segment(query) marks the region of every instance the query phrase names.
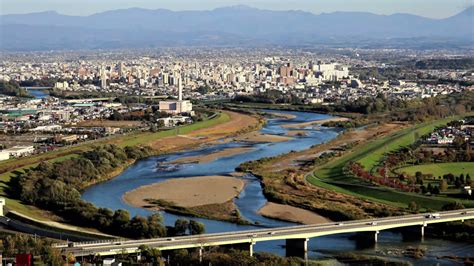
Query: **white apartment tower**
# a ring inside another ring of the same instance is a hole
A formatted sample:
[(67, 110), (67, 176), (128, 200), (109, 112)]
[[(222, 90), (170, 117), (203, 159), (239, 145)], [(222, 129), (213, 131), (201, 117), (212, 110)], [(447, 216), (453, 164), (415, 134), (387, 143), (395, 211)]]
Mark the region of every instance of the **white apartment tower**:
[(105, 70), (106, 69), (102, 66), (100, 71), (100, 75), (101, 87), (102, 89), (106, 89), (107, 87), (107, 78)]

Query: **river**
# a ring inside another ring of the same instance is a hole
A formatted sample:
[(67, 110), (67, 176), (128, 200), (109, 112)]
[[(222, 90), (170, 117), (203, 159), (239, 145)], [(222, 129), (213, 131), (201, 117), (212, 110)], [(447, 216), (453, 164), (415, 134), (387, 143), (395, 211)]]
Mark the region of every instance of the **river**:
[[(233, 172), (238, 165), (244, 162), (287, 153), (293, 150), (297, 151), (307, 149), (313, 145), (329, 141), (335, 138), (341, 131), (337, 129), (320, 127), (316, 128), (307, 127), (307, 136), (296, 136), (289, 141), (274, 143), (264, 143), (252, 144), (240, 142), (233, 142), (214, 145), (210, 146), (206, 145), (194, 150), (177, 152), (161, 156), (155, 156), (138, 161), (112, 180), (92, 186), (85, 190), (82, 196), (84, 200), (91, 202), (99, 207), (106, 207), (113, 210), (120, 209), (127, 209), (131, 215), (148, 216), (152, 211), (134, 207), (128, 205), (122, 200), (122, 196), (128, 191), (135, 189), (141, 186), (164, 181), (171, 178), (213, 175), (224, 175)], [(417, 260), (416, 263), (430, 265), (437, 263), (449, 265), (449, 261), (437, 260), (435, 256), (450, 255), (457, 255), (461, 256), (474, 255), (474, 245), (427, 238), (422, 241), (403, 241), (400, 233), (384, 231), (379, 234), (379, 241), (376, 246), (368, 247), (359, 247), (355, 241), (347, 239), (352, 234), (345, 234), (314, 238), (309, 241), (308, 250), (308, 257), (318, 259), (332, 258), (334, 254), (345, 252), (358, 252), (356, 254), (375, 255), (406, 260), (411, 260), (400, 256), (400, 252), (409, 246), (414, 247), (421, 247), (427, 250), (426, 256), (421, 260)], [(243, 217), (252, 222), (258, 222), (260, 226), (275, 227), (293, 225), (293, 223), (280, 221), (263, 217), (256, 212), (267, 202), (263, 194), (259, 181), (253, 175), (246, 175), (247, 184), (235, 202)], [(261, 129), (261, 133), (281, 135), (287, 134), (287, 129), (280, 127), (285, 124), (304, 122), (329, 118), (329, 115), (301, 112), (279, 111), (277, 112), (296, 116), (292, 119), (270, 118), (265, 126)], [(207, 163), (174, 165), (166, 164), (179, 158), (207, 154), (223, 149), (233, 147), (250, 147), (255, 148), (248, 152), (218, 159)], [(197, 218), (192, 218), (205, 224), (207, 233), (254, 229), (258, 227), (250, 225), (238, 225), (233, 223)], [(270, 241), (255, 244), (254, 251), (264, 251), (284, 255), (284, 241)], [(166, 225), (172, 225), (179, 216), (167, 213), (163, 213)], [(169, 167), (165, 169), (157, 169), (158, 162)]]
[(49, 96), (49, 91), (47, 90), (52, 89), (49, 87), (24, 87), (28, 92), (28, 94), (37, 99), (41, 99), (45, 98)]

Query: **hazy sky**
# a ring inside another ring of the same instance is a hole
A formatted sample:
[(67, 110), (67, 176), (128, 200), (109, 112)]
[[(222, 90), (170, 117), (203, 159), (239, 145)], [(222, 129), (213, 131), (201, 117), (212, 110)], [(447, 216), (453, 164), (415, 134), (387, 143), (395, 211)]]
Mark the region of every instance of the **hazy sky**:
[(309, 11), (318, 14), (323, 12), (346, 11), (365, 11), (380, 14), (407, 13), (415, 14), (435, 18), (441, 18), (448, 17), (459, 12), (473, 4), (473, 0), (0, 0), (0, 14), (25, 13), (53, 10), (63, 14), (76, 15), (87, 15), (107, 10), (120, 9), (134, 7), (139, 7), (151, 9), (164, 8), (175, 10), (197, 10), (212, 9), (218, 7), (241, 4), (264, 9), (281, 10), (286, 10), (295, 9)]

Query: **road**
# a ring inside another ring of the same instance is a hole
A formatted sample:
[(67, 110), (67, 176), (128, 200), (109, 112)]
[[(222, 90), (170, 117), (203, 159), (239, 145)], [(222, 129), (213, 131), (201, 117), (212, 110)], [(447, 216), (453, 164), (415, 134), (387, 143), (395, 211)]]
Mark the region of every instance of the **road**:
[(168, 250), (238, 244), (243, 244), (247, 243), (251, 245), (257, 242), (274, 240), (307, 239), (320, 236), (344, 233), (361, 232), (371, 232), (378, 233), (378, 231), (396, 228), (412, 226), (419, 226), (422, 228), (429, 224), (457, 221), (462, 221), (470, 219), (474, 219), (474, 209), (466, 209), (462, 210), (439, 212), (439, 217), (429, 217), (429, 214), (418, 214), (392, 217), (360, 220), (336, 223), (329, 223), (314, 225), (306, 225), (265, 229), (208, 234), (189, 236), (173, 237), (137, 240), (109, 240), (93, 242), (60, 243), (53, 246), (65, 253), (70, 253), (76, 256), (101, 255), (101, 256), (112, 255), (125, 252), (130, 253), (134, 253), (138, 251), (139, 246), (144, 245), (162, 250)]

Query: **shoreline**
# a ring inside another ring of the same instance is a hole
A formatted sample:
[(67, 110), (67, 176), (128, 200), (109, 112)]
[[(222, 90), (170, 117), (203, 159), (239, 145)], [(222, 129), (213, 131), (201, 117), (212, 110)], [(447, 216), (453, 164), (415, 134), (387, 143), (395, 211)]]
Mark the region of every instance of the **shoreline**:
[(329, 223), (333, 221), (321, 215), (315, 213), (308, 210), (288, 205), (276, 203), (268, 201), (263, 207), (258, 210), (258, 213), (263, 216), (268, 218), (297, 223), (308, 225), (312, 224), (316, 224)]
[(297, 123), (292, 124), (282, 125), (282, 128), (291, 129), (298, 129), (303, 128), (309, 126), (316, 125), (320, 125), (329, 122), (339, 122), (348, 121), (351, 119), (344, 117), (332, 117), (334, 118), (330, 118), (312, 121), (307, 122)]
[(230, 176), (198, 176), (194, 177), (173, 178), (160, 182), (142, 186), (127, 192), (122, 196), (122, 200), (127, 204), (131, 206), (145, 209), (162, 210), (179, 214), (240, 223), (248, 222), (243, 220), (240, 216), (238, 209), (233, 200), (240, 195), (246, 184), (245, 180)]
[(230, 157), (231, 156), (236, 155), (254, 150), (254, 148), (248, 147), (238, 147), (234, 148), (229, 148), (221, 150), (208, 154), (200, 156), (192, 156), (180, 158), (169, 162), (171, 164), (181, 164), (200, 163), (198, 164), (210, 162), (216, 160), (220, 158)]

